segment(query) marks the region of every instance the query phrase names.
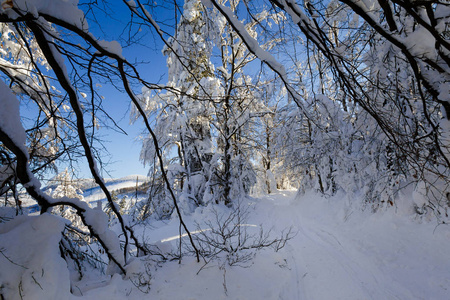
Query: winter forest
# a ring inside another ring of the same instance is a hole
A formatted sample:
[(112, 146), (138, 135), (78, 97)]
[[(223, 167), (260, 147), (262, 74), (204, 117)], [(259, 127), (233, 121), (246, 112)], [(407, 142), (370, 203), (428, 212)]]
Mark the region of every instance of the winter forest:
[[(435, 299), (448, 299), (450, 291), (450, 217), (450, 2), (446, 0), (251, 0), (122, 0), (2, 0), (0, 16), (0, 299)], [(115, 98), (128, 108), (127, 117), (131, 126), (139, 126), (140, 159), (148, 174), (108, 178), (108, 131), (126, 134), (108, 105)], [(163, 69), (155, 68), (155, 60), (162, 61)], [(80, 174), (81, 166), (86, 166), (90, 173)]]

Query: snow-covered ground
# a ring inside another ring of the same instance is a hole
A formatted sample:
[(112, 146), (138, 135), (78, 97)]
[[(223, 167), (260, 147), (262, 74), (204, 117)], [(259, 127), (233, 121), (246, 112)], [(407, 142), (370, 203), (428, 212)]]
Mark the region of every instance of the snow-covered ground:
[[(130, 273), (141, 271), (147, 266), (149, 273), (143, 272), (145, 278), (150, 278), (150, 290), (144, 294), (136, 288), (137, 277), (131, 275), (132, 281), (115, 274), (111, 280), (108, 276), (87, 278), (72, 285), (73, 295), (68, 294), (68, 273), (64, 267), (65, 262), (57, 255), (57, 241), (51, 238), (54, 234), (49, 233), (38, 240), (33, 241), (31, 231), (47, 230), (49, 224), (56, 231), (60, 229), (56, 218), (45, 215), (34, 218), (33, 223), (20, 219), (14, 224), (0, 224), (0, 274), (0, 292), (20, 287), (23, 299), (198, 299), (347, 299), (449, 299), (450, 291), (450, 228), (446, 225), (437, 225), (433, 218), (421, 219), (401, 200), (396, 208), (381, 209), (375, 214), (368, 208), (362, 211), (355, 200), (350, 201), (341, 195), (326, 199), (311, 193), (297, 197), (295, 191), (282, 191), (257, 199), (251, 199), (241, 204), (242, 208), (249, 207), (249, 215), (244, 224), (249, 233), (254, 233), (262, 226), (266, 232), (271, 231), (272, 237), (278, 237), (281, 231), (291, 227), (296, 234), (278, 253), (269, 247), (256, 252), (255, 259), (241, 267), (225, 265), (223, 259), (197, 263), (194, 257), (184, 256), (180, 264), (178, 260), (158, 264), (136, 260), (128, 266)], [(178, 237), (179, 223), (175, 218), (169, 221), (154, 221), (145, 228), (137, 228), (138, 236), (145, 235), (147, 241), (157, 243), (162, 251), (175, 250), (179, 241)], [(184, 216), (190, 230), (206, 229), (205, 220), (214, 219), (214, 211), (226, 215), (229, 209), (222, 207), (200, 209), (190, 216)], [(28, 240), (24, 247), (12, 241), (25, 234)], [(47, 245), (39, 253), (26, 247), (42, 248), (43, 242)]]

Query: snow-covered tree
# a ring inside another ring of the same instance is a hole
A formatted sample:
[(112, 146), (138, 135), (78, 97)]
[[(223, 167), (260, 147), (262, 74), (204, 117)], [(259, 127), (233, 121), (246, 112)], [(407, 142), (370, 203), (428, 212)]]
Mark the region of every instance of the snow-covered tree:
[[(201, 82), (206, 78), (212, 77), (213, 67), (210, 61), (212, 43), (208, 40), (207, 21), (203, 14), (200, 1), (186, 1), (183, 8), (183, 12), (174, 37), (170, 39), (163, 52), (167, 57), (169, 87), (167, 91), (155, 94), (151, 89), (145, 90), (142, 96), (146, 111), (150, 114), (155, 115), (155, 131), (169, 164), (168, 174), (171, 178), (171, 182), (179, 197), (188, 210), (203, 203), (203, 196), (208, 176), (206, 166), (211, 158), (212, 146), (209, 121), (212, 110), (211, 102), (200, 99), (199, 91), (206, 88)], [(145, 164), (153, 165), (156, 150), (148, 138), (144, 143), (141, 157)], [(151, 195), (155, 202), (164, 202), (165, 195), (164, 183), (161, 189), (157, 189), (157, 193)], [(154, 175), (161, 176), (157, 171)], [(156, 200), (159, 196), (160, 200)]]
[[(20, 183), (29, 195), (37, 201), (42, 213), (50, 212), (52, 207), (66, 206), (74, 209), (84, 225), (88, 228), (90, 236), (99, 242), (110, 261), (110, 271), (126, 273), (125, 267), (128, 262), (130, 247), (136, 247), (140, 253), (147, 253), (134, 234), (132, 229), (121, 216), (103, 179), (100, 171), (101, 161), (98, 156), (97, 131), (103, 120), (108, 120), (107, 113), (103, 114), (102, 97), (97, 93), (96, 83), (110, 82), (114, 84), (119, 83), (126, 92), (131, 102), (140, 107), (136, 96), (130, 87), (132, 79), (144, 83), (135, 67), (122, 56), (121, 48), (118, 42), (109, 42), (96, 38), (89, 28), (85, 14), (78, 6), (78, 1), (27, 1), (7, 1), (2, 4), (0, 12), (2, 49), (0, 55), (0, 69), (2, 76), (0, 82), (1, 94), (0, 126), (1, 170), (6, 172), (6, 177), (2, 175), (1, 192), (5, 194), (5, 182), (11, 186)], [(119, 237), (108, 228), (107, 216), (100, 209), (94, 209), (77, 197), (66, 195), (49, 196), (43, 192), (37, 175), (41, 174), (58, 161), (68, 162), (81, 157), (86, 160), (93, 178), (104, 193), (118, 219), (121, 231), (122, 249)], [(29, 104), (34, 106), (32, 121), (28, 121), (20, 112), (19, 107), (21, 103), (25, 107)], [(87, 2), (88, 14), (98, 12), (96, 3)]]
[[(384, 181), (383, 186), (392, 188), (388, 198), (380, 196), (380, 188), (373, 189), (367, 180), (363, 183), (380, 201), (389, 202), (402, 183), (421, 181), (427, 182), (427, 189), (433, 206), (438, 207), (445, 204), (444, 190), (448, 189), (450, 164), (448, 159), (449, 81), (449, 45), (448, 31), (449, 7), (447, 3), (383, 1), (308, 1), (300, 3), (292, 0), (268, 1), (275, 11), (284, 12), (291, 20), (278, 30), (291, 33), (284, 44), (287, 50), (277, 46), (271, 51), (265, 51), (249, 33), (228, 4), (212, 0), (207, 2), (222, 13), (250, 50), (278, 74), (286, 86), (287, 92), (318, 135), (314, 135), (311, 155), (320, 190), (325, 191), (325, 177), (331, 179), (331, 186), (337, 183), (333, 178), (341, 178), (355, 158), (362, 155), (365, 159), (356, 161), (372, 161), (375, 165), (366, 163), (350, 168), (363, 177), (366, 172), (377, 182)], [(332, 112), (318, 113), (317, 108), (330, 106), (322, 99), (331, 99), (334, 107), (342, 111), (336, 120)], [(319, 149), (339, 149), (336, 145), (357, 151), (368, 151), (363, 153), (343, 151), (323, 156), (324, 160), (317, 157), (320, 153)], [(339, 128), (342, 121), (352, 125), (336, 138), (329, 138), (333, 122)], [(282, 64), (274, 57), (275, 50), (284, 51), (291, 61)], [(298, 74), (305, 71), (310, 74), (302, 79), (307, 93), (300, 87)], [(256, 6), (247, 5), (248, 15), (256, 15)], [(328, 148), (322, 143), (326, 140), (331, 141)], [(368, 148), (357, 146), (362, 141)]]
[[(244, 46), (243, 42), (228, 26), (224, 17), (217, 11), (206, 11), (200, 1), (185, 1), (183, 13), (174, 36), (169, 39), (165, 48), (169, 73), (168, 91), (156, 94), (149, 90), (145, 91), (142, 98), (148, 112), (155, 115), (155, 127), (160, 144), (164, 145), (165, 156), (170, 163), (168, 171), (171, 176), (171, 183), (180, 196), (180, 200), (188, 209), (211, 202), (223, 202), (230, 206), (232, 199), (248, 193), (256, 181), (256, 174), (251, 162), (255, 154), (254, 148), (255, 142), (251, 136), (254, 120), (262, 117), (270, 112), (261, 100), (261, 96), (258, 90), (262, 83), (261, 79), (253, 79), (247, 74), (249, 65), (255, 58)], [(147, 162), (153, 162), (155, 152), (152, 144), (144, 140), (143, 159)], [(263, 12), (248, 27), (248, 31), (269, 17)], [(240, 2), (234, 2), (234, 10)], [(272, 46), (272, 41), (267, 43), (267, 47)]]

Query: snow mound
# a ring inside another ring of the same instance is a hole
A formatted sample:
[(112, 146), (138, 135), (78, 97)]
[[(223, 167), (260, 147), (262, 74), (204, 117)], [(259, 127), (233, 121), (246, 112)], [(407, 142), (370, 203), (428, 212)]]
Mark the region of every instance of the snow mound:
[(64, 226), (64, 220), (48, 213), (38, 216), (19, 216), (8, 222), (0, 224), (0, 292), (4, 299), (31, 299), (35, 300), (60, 299), (71, 299), (69, 273), (66, 263), (60, 256), (59, 243)]

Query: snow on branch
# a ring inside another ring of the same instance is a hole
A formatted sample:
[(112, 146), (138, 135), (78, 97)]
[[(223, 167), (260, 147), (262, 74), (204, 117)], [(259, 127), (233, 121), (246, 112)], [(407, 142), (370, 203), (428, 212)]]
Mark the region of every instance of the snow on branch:
[(260, 46), (257, 40), (250, 35), (243, 23), (239, 21), (231, 9), (221, 4), (215, 0), (211, 0), (210, 3), (223, 15), (245, 44), (248, 50), (271, 68), (280, 78), (286, 88), (287, 92), (294, 101), (306, 118), (313, 120), (308, 111), (303, 104), (304, 99), (302, 97), (291, 84), (290, 82), (284, 65), (277, 61), (274, 56)]
[(118, 254), (121, 252), (118, 237), (108, 227), (106, 215), (101, 211), (97, 211), (89, 207), (87, 203), (75, 198), (64, 197), (59, 199), (55, 199), (41, 191), (39, 180), (34, 176), (29, 167), (28, 159), (29, 159), (28, 151), (25, 145), (26, 141), (26, 134), (20, 120), (19, 107), (19, 102), (7, 85), (2, 81), (0, 81), (0, 92), (3, 96), (0, 99), (0, 105), (2, 109), (0, 112), (0, 140), (9, 150), (15, 154), (17, 159), (16, 172), (19, 179), (27, 191), (39, 204), (43, 213), (47, 211), (50, 207), (58, 205), (68, 205), (76, 209), (78, 215), (82, 218), (83, 222), (90, 230), (93, 236), (95, 236), (106, 250), (111, 260), (115, 262), (120, 269), (124, 272), (125, 259)]
[(77, 27), (84, 31), (88, 32), (88, 24), (85, 18), (83, 11), (78, 8), (78, 0), (49, 0), (45, 1), (41, 0), (17, 0), (13, 1), (3, 1), (0, 13), (5, 14), (11, 19), (20, 19), (25, 15), (29, 15), (37, 19), (44, 14), (49, 15), (62, 20), (67, 23)]
[(28, 160), (28, 153), (25, 145), (26, 141), (26, 135), (22, 125), (20, 121), (20, 115), (19, 102), (10, 89), (3, 81), (0, 81), (0, 93), (3, 97), (0, 97), (0, 128), (3, 132), (24, 154), (24, 155)]
[(262, 61), (268, 65), (274, 72), (278, 74), (284, 83), (285, 83), (289, 93), (296, 102), (300, 105), (300, 96), (290, 85), (288, 80), (287, 73), (283, 65), (276, 60), (270, 53), (261, 48), (257, 40), (252, 37), (247, 31), (243, 23), (238, 20), (231, 9), (219, 3), (215, 0), (211, 0), (211, 2), (224, 16), (242, 40), (245, 44), (250, 52), (256, 56)]

